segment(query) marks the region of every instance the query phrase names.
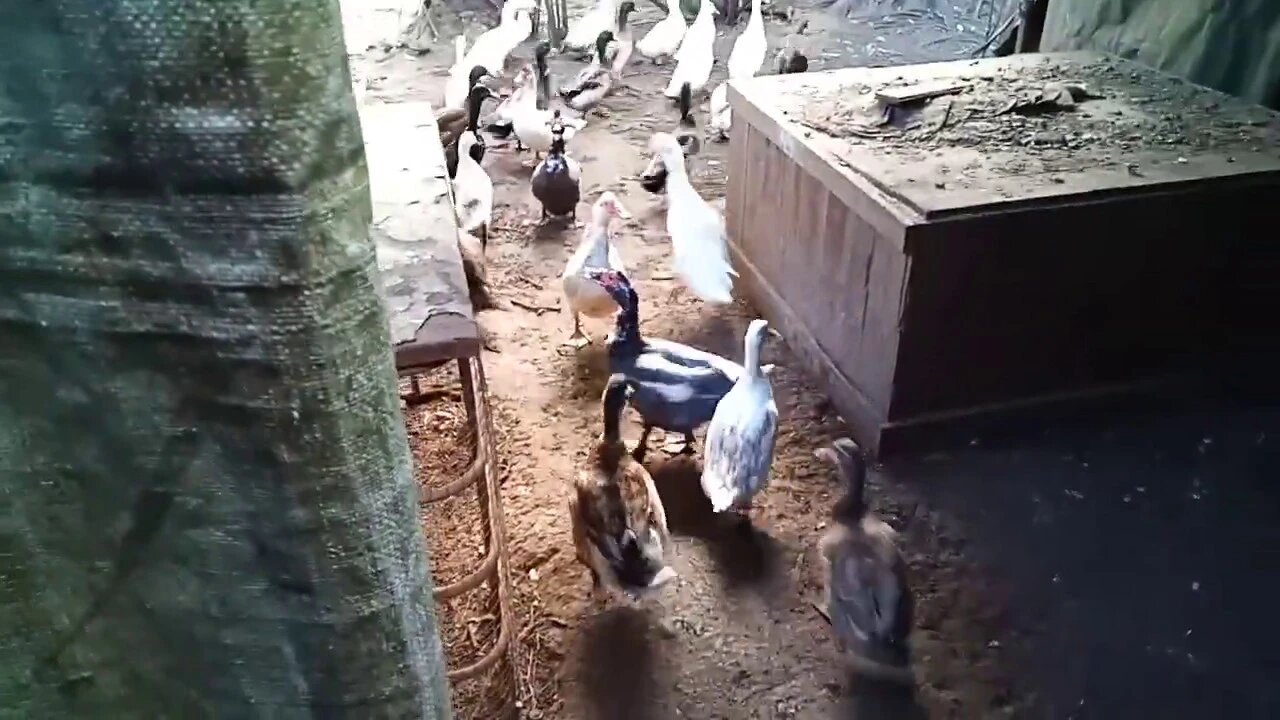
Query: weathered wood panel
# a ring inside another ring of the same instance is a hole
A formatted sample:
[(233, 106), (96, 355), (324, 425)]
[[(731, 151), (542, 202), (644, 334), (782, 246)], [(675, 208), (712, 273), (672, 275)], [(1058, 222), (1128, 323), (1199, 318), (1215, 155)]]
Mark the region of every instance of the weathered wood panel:
[[(733, 133), (729, 167), (730, 183), (726, 206), (735, 261), (747, 291), (798, 353), (809, 372), (846, 387), (832, 397), (846, 421), (863, 424), (872, 435), (890, 408), (898, 320), (906, 265), (897, 244), (884, 238), (828, 190), (822, 181), (810, 175), (763, 135), (745, 126)], [(761, 202), (754, 190), (768, 187), (769, 202)], [(788, 298), (785, 304), (761, 297)], [(796, 305), (783, 311), (778, 305)]]

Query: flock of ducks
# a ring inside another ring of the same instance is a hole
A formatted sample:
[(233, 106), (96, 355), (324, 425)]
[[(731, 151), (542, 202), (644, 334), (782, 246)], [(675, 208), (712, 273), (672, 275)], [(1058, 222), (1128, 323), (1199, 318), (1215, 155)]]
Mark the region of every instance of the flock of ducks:
[[(560, 282), (574, 328), (564, 344), (580, 349), (593, 341), (582, 329), (581, 316), (614, 321), (606, 342), (610, 375), (601, 400), (603, 431), (575, 482), (569, 506), (577, 559), (590, 570), (594, 588), (639, 598), (677, 577), (667, 560), (670, 537), (662, 501), (643, 462), (653, 428), (683, 440), (667, 444), (672, 452), (695, 453), (695, 430), (707, 426), (701, 485), (715, 513), (733, 513), (747, 529), (752, 499), (768, 485), (778, 417), (770, 377), (774, 366), (761, 363), (762, 346), (775, 333), (764, 319), (752, 320), (744, 336), (743, 364), (678, 342), (640, 335), (639, 298), (612, 237), (612, 222), (632, 217), (612, 191), (596, 197), (579, 243), (563, 269)], [(489, 84), (504, 74), (512, 51), (533, 34), (539, 0), (506, 0), (499, 22), (467, 47), (465, 36), (458, 37), (437, 123), (445, 150), (468, 281), (483, 285), (483, 257), (493, 205), (494, 184), (482, 166), (486, 148), (484, 134), (514, 138), (516, 149), (534, 153), (529, 188), (542, 207), (542, 218), (574, 218), (581, 197), (581, 166), (567, 154), (567, 144), (587, 125), (586, 113), (601, 104), (618, 85), (633, 52), (657, 64), (676, 63), (663, 95), (676, 99), (681, 114), (670, 132), (656, 132), (647, 143), (651, 161), (640, 181), (647, 191), (667, 195), (666, 228), (672, 244), (672, 268), (688, 290), (707, 303), (731, 303), (735, 273), (727, 257), (725, 218), (694, 189), (684, 163), (701, 148), (701, 132), (692, 111), (692, 97), (706, 88), (714, 62), (714, 5), (703, 0), (689, 26), (678, 2), (637, 42), (629, 24), (634, 0), (602, 0), (569, 27), (561, 50), (591, 61), (555, 93), (562, 107), (552, 108), (552, 82), (547, 67), (550, 43), (538, 43), (532, 63), (517, 69), (510, 94), (497, 98)], [(840, 440), (818, 454), (831, 461), (848, 488), (821, 543), (829, 618), (842, 645), (856, 652), (866, 665), (889, 675), (905, 664), (905, 637), (910, 625), (910, 597), (892, 528), (868, 513), (863, 497), (866, 463), (852, 441)], [(760, 0), (753, 0), (750, 19), (728, 58), (729, 79), (751, 77), (762, 69), (768, 51)], [(731, 123), (723, 83), (712, 92), (709, 128), (723, 139)], [(620, 436), (621, 414), (628, 404), (641, 416), (644, 433), (631, 451)], [(788, 45), (776, 56), (779, 73), (807, 70), (807, 59)], [(496, 99), (499, 105), (481, 122), (482, 103)]]

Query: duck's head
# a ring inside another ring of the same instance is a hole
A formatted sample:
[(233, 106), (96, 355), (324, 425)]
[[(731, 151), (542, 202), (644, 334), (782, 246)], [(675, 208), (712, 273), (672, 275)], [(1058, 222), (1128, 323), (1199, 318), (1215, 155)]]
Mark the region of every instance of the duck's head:
[(535, 59), (541, 63), (545, 64), (546, 59), (551, 51), (551, 46), (549, 42), (544, 40), (544, 41), (539, 42), (535, 49)]
[(630, 14), (636, 10), (636, 4), (631, 0), (625, 0), (618, 6), (617, 17), (619, 28), (625, 28), (627, 24)]
[(765, 339), (770, 338), (779, 338), (780, 334), (770, 326), (766, 320), (761, 318), (756, 318), (750, 322), (745, 335), (748, 344), (753, 344), (757, 345), (762, 344)]
[(490, 88), (481, 82), (472, 86), (468, 93), (468, 98), (473, 107), (478, 105), (485, 100), (494, 98), (494, 94)]
[(835, 466), (845, 487), (845, 494), (835, 504), (832, 509), (832, 518), (840, 522), (849, 524), (858, 522), (866, 511), (864, 496), (866, 473), (866, 462), (860, 447), (850, 438), (838, 438), (828, 447), (821, 448), (815, 451), (815, 456), (828, 462)]
[(602, 225), (612, 218), (628, 219), (633, 216), (622, 205), (613, 191), (604, 191), (593, 205), (593, 219), (598, 224)]
[(609, 44), (613, 41), (615, 37), (613, 31), (606, 30), (599, 33), (595, 42), (595, 47), (598, 60), (602, 63), (606, 62)]
[(603, 409), (607, 418), (616, 418), (622, 410), (632, 393), (632, 388), (625, 375), (621, 373), (615, 373), (609, 377), (602, 398)]
[(485, 84), (493, 79), (488, 70), (482, 65), (475, 65), (471, 70), (469, 74), (468, 87), (474, 87), (479, 84)]
[(611, 269), (593, 269), (587, 274), (591, 279), (601, 285), (620, 308), (626, 309), (634, 307), (637, 296), (628, 279), (623, 272)]
[(839, 467), (843, 467), (862, 455), (859, 447), (851, 438), (836, 438), (829, 447), (823, 447), (813, 452), (815, 456)]
[(473, 146), (477, 145), (479, 141), (477, 135), (473, 132), (469, 131), (465, 131), (458, 137), (458, 151), (459, 157), (465, 156), (471, 156), (471, 151)]
[(669, 171), (673, 163), (683, 163), (683, 150), (677, 138), (670, 133), (660, 132), (654, 134), (651, 138), (648, 146), (650, 153), (657, 157), (661, 158)]

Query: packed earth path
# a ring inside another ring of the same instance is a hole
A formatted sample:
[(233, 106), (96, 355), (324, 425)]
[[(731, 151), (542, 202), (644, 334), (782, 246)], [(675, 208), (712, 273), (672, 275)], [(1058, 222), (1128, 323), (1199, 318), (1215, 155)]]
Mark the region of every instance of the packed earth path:
[[(909, 692), (847, 677), (826, 622), (815, 608), (821, 593), (813, 551), (839, 491), (828, 465), (813, 456), (815, 449), (844, 432), (840, 419), (803, 374), (781, 340), (766, 344), (763, 361), (779, 365), (772, 378), (780, 416), (770, 487), (755, 501), (753, 535), (716, 523), (699, 485), (698, 456), (668, 456), (656, 432), (646, 462), (662, 495), (674, 537), (672, 561), (680, 579), (644, 603), (590, 603), (588, 571), (575, 561), (567, 509), (568, 492), (601, 428), (600, 399), (608, 371), (602, 340), (610, 327), (583, 320), (594, 344), (577, 351), (562, 344), (572, 329), (558, 278), (579, 240), (590, 203), (605, 189), (615, 192), (634, 217), (615, 229), (616, 242), (640, 296), (641, 331), (741, 360), (743, 333), (754, 312), (745, 302), (719, 309), (691, 298), (672, 276), (663, 200), (638, 186), (650, 134), (674, 127), (678, 113), (661, 92), (671, 68), (635, 58), (620, 83), (567, 148), (583, 169), (579, 224), (539, 220), (540, 209), (529, 188), (533, 158), (492, 137), (483, 164), (495, 183), (495, 208), (487, 251), (488, 279), (498, 307), (478, 313), (486, 345), (484, 357), (500, 439), (499, 452), (519, 636), (521, 713), (528, 718), (624, 719), (1005, 717), (1017, 715), (1021, 701), (1009, 681), (1000, 655), (1003, 609), (998, 593), (963, 556), (964, 542), (946, 518), (903, 489), (887, 486), (874, 471), (870, 480), (873, 505), (902, 534), (916, 594), (916, 628), (912, 637), (918, 686)], [(452, 54), (452, 38), (464, 21), (471, 40), (496, 19), (490, 8), (455, 15), (443, 7), (435, 19), (442, 38), (411, 64), (352, 64), (358, 83), (389, 101), (440, 100)], [(695, 186), (712, 203), (723, 198), (726, 144), (707, 142), (689, 169)], [(723, 60), (746, 17), (734, 29), (718, 28), (716, 67), (709, 88), (724, 78)], [(570, 78), (583, 64), (554, 54), (549, 67), (556, 80)], [(821, 33), (807, 36), (807, 50), (820, 70), (827, 48)], [(635, 17), (638, 37), (662, 15), (644, 2)], [(770, 18), (767, 31), (773, 48), (794, 24)], [(635, 416), (628, 410), (623, 438), (633, 445), (640, 434)], [(521, 63), (532, 58), (531, 40), (516, 50)], [(695, 111), (705, 123), (706, 94)], [(436, 541), (432, 555), (450, 553)]]

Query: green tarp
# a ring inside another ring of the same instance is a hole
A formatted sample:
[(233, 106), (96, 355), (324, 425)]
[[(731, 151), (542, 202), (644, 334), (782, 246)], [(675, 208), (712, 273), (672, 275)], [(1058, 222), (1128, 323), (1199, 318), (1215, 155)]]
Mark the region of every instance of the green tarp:
[(448, 697), (384, 310), (378, 295), (364, 154), (342, 39), (337, 0), (6, 0), (0, 3), (0, 696), (0, 718), (448, 718)]
[(1043, 51), (1095, 49), (1130, 58), (1193, 81), (1274, 108), (1280, 108), (1280, 0), (1054, 0), (1050, 0), (1041, 47)]

